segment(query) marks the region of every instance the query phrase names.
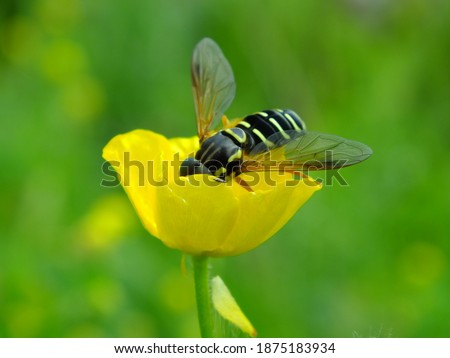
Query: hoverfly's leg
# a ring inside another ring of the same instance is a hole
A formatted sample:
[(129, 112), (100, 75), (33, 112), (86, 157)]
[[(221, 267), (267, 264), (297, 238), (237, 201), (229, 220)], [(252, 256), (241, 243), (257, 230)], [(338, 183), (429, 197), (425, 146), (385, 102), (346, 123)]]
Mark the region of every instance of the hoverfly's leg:
[(285, 170), (282, 172), (286, 173), (290, 173), (297, 177), (301, 177), (299, 178), (304, 179), (308, 178), (308, 176), (302, 172), (297, 170)]
[(250, 192), (254, 192), (254, 191), (250, 185), (243, 179), (238, 176), (235, 176), (234, 178), (238, 184), (242, 186), (245, 189)]
[(307, 183), (313, 183), (314, 185), (321, 184), (322, 182), (322, 180), (320, 178), (316, 179), (314, 179), (310, 177), (306, 174), (300, 171), (296, 170), (286, 170), (282, 172), (289, 173), (291, 173), (294, 177), (295, 180), (301, 180)]

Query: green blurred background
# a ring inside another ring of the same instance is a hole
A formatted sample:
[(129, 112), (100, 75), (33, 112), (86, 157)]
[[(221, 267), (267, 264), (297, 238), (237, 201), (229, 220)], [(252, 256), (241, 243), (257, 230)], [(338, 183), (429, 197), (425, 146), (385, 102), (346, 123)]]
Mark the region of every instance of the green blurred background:
[(144, 230), (122, 189), (101, 188), (101, 149), (114, 135), (138, 128), (151, 129), (170, 137), (196, 134), (189, 68), (192, 50), (201, 37), (210, 36), (219, 43), (232, 65), (237, 83), (237, 96), (227, 114), (232, 118), (269, 108), (293, 108), (314, 130), (336, 134), (368, 143), (376, 153), (366, 163), (341, 171), (350, 186), (333, 185), (318, 192), (274, 238), (252, 252), (233, 258), (214, 260), (214, 272), (220, 274), (262, 337), (450, 337), (450, 292), (449, 269), (450, 238), (449, 181), (450, 90), (449, 61), (450, 7), (447, 1), (342, 0), (338, 1), (174, 1), (2, 0), (0, 16), (0, 150), (3, 159), (0, 180), (0, 337), (194, 337), (199, 336), (191, 276), (181, 274), (179, 252), (168, 249)]

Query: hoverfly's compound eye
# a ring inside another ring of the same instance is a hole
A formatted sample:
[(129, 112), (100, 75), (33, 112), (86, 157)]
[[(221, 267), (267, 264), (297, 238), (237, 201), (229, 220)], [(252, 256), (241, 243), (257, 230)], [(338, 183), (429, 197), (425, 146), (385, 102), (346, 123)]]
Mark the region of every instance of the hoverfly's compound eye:
[(211, 175), (211, 173), (206, 166), (205, 166), (199, 161), (194, 158), (186, 158), (182, 163), (180, 167), (179, 174), (181, 176), (185, 176), (197, 174), (207, 174)]

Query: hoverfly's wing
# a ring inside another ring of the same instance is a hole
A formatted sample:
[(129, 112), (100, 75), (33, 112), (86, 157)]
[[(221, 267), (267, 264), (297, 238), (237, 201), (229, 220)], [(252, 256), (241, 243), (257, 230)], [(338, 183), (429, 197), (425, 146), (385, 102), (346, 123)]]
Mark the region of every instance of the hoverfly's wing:
[[(267, 138), (266, 143), (259, 143), (246, 157), (242, 166), (242, 172), (257, 171), (271, 171), (269, 170), (288, 171), (327, 170), (340, 168), (356, 164), (368, 158), (372, 153), (371, 148), (364, 144), (333, 135), (307, 131), (285, 131), (283, 135), (281, 133), (277, 133)], [(286, 133), (290, 138), (286, 140)]]
[(231, 67), (218, 45), (212, 39), (206, 38), (199, 42), (194, 50), (191, 67), (191, 75), (196, 113), (198, 133), (201, 143), (205, 137), (219, 122), (222, 116), (233, 100), (235, 93), (235, 82), (233, 72)]

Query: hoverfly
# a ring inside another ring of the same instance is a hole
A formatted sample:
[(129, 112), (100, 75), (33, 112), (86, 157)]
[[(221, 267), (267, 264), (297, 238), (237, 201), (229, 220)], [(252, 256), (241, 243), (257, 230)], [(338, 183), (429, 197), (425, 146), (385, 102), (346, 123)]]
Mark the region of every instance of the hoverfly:
[[(277, 109), (260, 111), (230, 123), (224, 115), (235, 95), (235, 82), (232, 68), (219, 47), (213, 40), (206, 38), (199, 42), (194, 50), (191, 67), (191, 77), (193, 89), (200, 149), (195, 153), (195, 157), (189, 157), (182, 162), (180, 169), (180, 177), (196, 174), (207, 174), (215, 176), (217, 181), (224, 182), (231, 178), (236, 178), (240, 184), (250, 190), (238, 177), (241, 173), (256, 171), (275, 171), (298, 173), (307, 170), (319, 170), (336, 169), (355, 164), (367, 159), (372, 153), (371, 149), (365, 144), (333, 135), (307, 131), (304, 123), (296, 113), (290, 110)], [(213, 130), (222, 119), (225, 128), (217, 132)]]

